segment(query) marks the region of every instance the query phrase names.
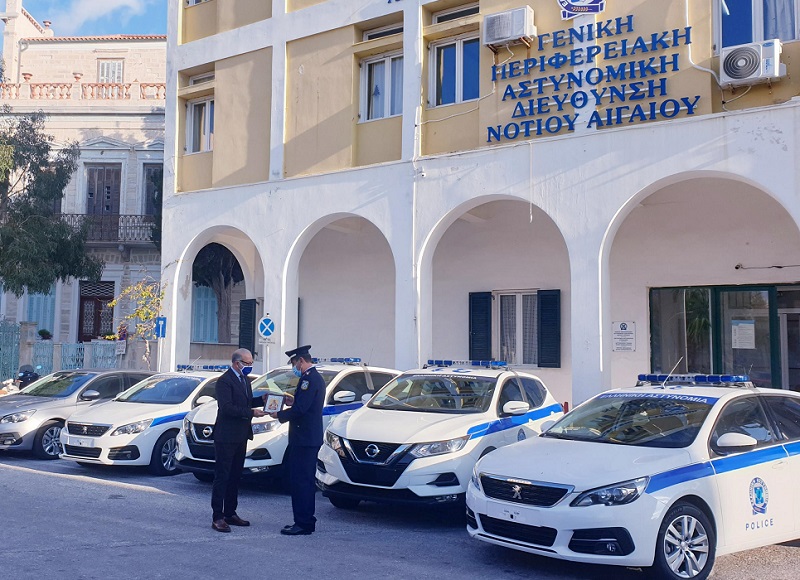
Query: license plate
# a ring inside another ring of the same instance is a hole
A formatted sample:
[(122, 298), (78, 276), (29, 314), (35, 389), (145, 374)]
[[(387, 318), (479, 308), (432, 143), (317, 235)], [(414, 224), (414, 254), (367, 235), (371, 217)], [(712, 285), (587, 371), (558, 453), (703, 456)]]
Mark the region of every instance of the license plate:
[(93, 439), (89, 438), (77, 437), (69, 437), (68, 444), (81, 447), (93, 447), (94, 443)]
[(541, 526), (541, 519), (539, 513), (528, 508), (524, 508), (494, 503), (490, 503), (487, 507), (487, 515), (494, 518), (518, 523), (528, 525)]

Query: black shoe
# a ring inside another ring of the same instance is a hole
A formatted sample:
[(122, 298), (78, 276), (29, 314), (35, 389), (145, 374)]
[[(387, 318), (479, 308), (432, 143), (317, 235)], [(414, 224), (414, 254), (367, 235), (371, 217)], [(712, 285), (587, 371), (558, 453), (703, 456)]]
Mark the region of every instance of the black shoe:
[(250, 526), (250, 522), (239, 517), (239, 516), (235, 514), (229, 517), (225, 517), (224, 520), (227, 524), (237, 526), (244, 526), (242, 527)]
[(280, 533), (284, 535), (294, 536), (301, 535), (308, 535), (312, 534), (314, 530), (310, 529), (303, 528), (297, 525), (292, 525), (292, 526), (281, 529)]
[(227, 533), (231, 532), (231, 529), (224, 519), (214, 520), (212, 523), (212, 527), (215, 531)]

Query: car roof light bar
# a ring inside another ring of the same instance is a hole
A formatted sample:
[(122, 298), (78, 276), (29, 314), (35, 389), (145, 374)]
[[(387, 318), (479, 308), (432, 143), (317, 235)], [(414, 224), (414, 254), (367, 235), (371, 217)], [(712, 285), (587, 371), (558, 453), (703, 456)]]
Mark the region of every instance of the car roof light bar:
[(663, 374), (639, 374), (637, 379), (641, 382), (654, 383), (662, 383), (666, 382), (673, 383), (693, 383), (702, 385), (705, 384), (736, 384), (750, 382), (749, 375), (712, 374), (675, 374), (671, 375)]
[(486, 368), (503, 368), (508, 366), (507, 361), (483, 360), (464, 360), (442, 359), (428, 359), (427, 366), (437, 366), (441, 367), (460, 366), (464, 366), (468, 365)]
[(177, 372), (196, 371), (225, 371), (229, 369), (229, 365), (198, 365), (185, 364), (176, 366)]

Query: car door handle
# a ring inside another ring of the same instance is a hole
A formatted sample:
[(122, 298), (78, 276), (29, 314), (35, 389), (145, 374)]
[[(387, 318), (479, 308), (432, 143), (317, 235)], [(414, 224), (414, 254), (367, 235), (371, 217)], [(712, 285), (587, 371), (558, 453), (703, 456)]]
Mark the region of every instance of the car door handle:
[(773, 464), (773, 469), (777, 469), (782, 468), (788, 463), (784, 460), (781, 460)]

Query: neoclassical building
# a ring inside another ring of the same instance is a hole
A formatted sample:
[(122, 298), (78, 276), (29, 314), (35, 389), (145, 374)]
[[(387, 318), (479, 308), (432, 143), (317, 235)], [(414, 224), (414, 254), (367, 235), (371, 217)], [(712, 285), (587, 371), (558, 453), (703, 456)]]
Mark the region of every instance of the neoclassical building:
[[(191, 269), (198, 252), (211, 242), (225, 246), (238, 258), (244, 277), (237, 344), (254, 345), (261, 370), (284, 363), (283, 351), (309, 342), (317, 356), (358, 356), (374, 364), (413, 369), (432, 359), (496, 359), (537, 372), (561, 401), (579, 402), (614, 385), (630, 385), (641, 372), (745, 372), (761, 385), (800, 389), (800, 194), (797, 171), (800, 59), (800, 1), (637, 0), (323, 1), (192, 0), (169, 4), (163, 270), (168, 287), (165, 365), (222, 362), (230, 349), (213, 351), (192, 338), (203, 321)], [(264, 316), (277, 328), (270, 338), (260, 342), (253, 325)]]
[(3, 292), (0, 280), (0, 317), (14, 322), (27, 321), (51, 332), (56, 342), (68, 343), (83, 342), (114, 333), (124, 313), (109, 307), (108, 302), (125, 288), (146, 276), (160, 279), (160, 254), (150, 239), (156, 213), (157, 176), (163, 171), (166, 37), (141, 35), (81, 36), (56, 36), (57, 22), (35, 19), (23, 6), (22, 0), (7, 0), (0, 16), (5, 25), (3, 40), (4, 81), (0, 86), (0, 104), (11, 106), (11, 115), (42, 111), (48, 115), (45, 131), (54, 137), (56, 146), (76, 140), (81, 150), (79, 168), (61, 200), (60, 209), (64, 219), (75, 225), (89, 223), (88, 245), (90, 252), (100, 256), (106, 265), (100, 281), (91, 283), (77, 280), (56, 283), (49, 294), (26, 294), (19, 298)]

